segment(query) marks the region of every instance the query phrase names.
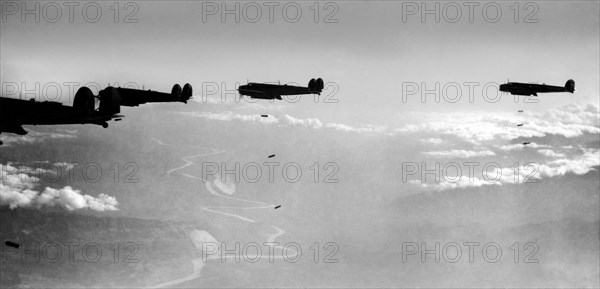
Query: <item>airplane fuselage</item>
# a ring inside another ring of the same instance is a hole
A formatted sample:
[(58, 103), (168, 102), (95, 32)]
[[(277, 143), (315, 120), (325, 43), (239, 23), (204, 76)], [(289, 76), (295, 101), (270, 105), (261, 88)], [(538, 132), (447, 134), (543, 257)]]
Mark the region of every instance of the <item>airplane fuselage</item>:
[(266, 99), (282, 99), (282, 95), (321, 94), (323, 87), (323, 80), (319, 78), (318, 80), (312, 79), (309, 83), (308, 87), (295, 86), (284, 84), (285, 85), (261, 83), (248, 83), (248, 84), (239, 86), (238, 90), (241, 95), (251, 96), (251, 98)]
[(504, 92), (508, 92), (514, 95), (526, 95), (524, 96), (532, 95), (537, 96), (537, 93), (569, 92), (572, 93), (574, 92), (574, 80), (570, 80), (563, 86), (554, 86), (541, 84), (510, 82), (500, 85), (499, 90)]
[(240, 94), (250, 96), (253, 98), (266, 99), (281, 99), (281, 95), (290, 95), (307, 94), (316, 93), (320, 94), (320, 92), (312, 91), (305, 87), (285, 85), (264, 84), (260, 83), (249, 83), (249, 84), (240, 86), (238, 90)]

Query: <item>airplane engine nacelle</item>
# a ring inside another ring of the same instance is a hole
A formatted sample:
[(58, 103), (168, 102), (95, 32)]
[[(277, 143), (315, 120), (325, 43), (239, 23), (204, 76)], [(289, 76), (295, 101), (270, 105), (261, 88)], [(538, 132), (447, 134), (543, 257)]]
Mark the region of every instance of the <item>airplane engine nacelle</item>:
[(77, 113), (81, 116), (87, 116), (93, 114), (95, 107), (95, 98), (91, 90), (87, 87), (83, 86), (77, 90), (76, 94), (75, 94), (73, 106)]
[(181, 91), (181, 96), (184, 100), (188, 100), (192, 96), (193, 92), (192, 87), (189, 83), (186, 83), (183, 88), (182, 93)]
[(313, 91), (316, 90), (317, 90), (317, 80), (316, 80), (313, 78), (309, 81), (308, 86), (309, 90)]
[(565, 86), (566, 90), (571, 93), (573, 93), (575, 89), (575, 83), (573, 79), (569, 79), (566, 83)]
[(324, 82), (322, 78), (319, 78), (316, 80), (317, 90), (321, 91), (324, 87)]
[(180, 85), (179, 84), (175, 84), (172, 89), (171, 94), (174, 98), (178, 98), (180, 97), (182, 93), (182, 89)]
[(99, 111), (104, 114), (110, 115), (115, 114), (120, 112), (120, 96), (117, 88), (109, 86), (103, 90), (101, 90), (99, 94), (100, 96), (100, 100)]

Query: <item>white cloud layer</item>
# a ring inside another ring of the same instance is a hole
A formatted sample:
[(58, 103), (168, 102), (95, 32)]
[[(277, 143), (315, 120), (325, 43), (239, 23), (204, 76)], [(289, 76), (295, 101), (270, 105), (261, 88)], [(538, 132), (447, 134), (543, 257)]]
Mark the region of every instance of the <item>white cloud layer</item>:
[(10, 164), (0, 164), (0, 176), (2, 181), (0, 184), (0, 205), (7, 205), (11, 209), (22, 207), (27, 208), (31, 207), (38, 208), (45, 206), (60, 206), (69, 210), (84, 209), (89, 209), (97, 211), (113, 211), (118, 210), (118, 202), (116, 198), (105, 194), (101, 194), (97, 197), (82, 194), (80, 190), (76, 190), (69, 186), (58, 189), (47, 187), (41, 192), (34, 190), (40, 179), (31, 175), (38, 171), (24, 166), (15, 167)]
[(461, 158), (482, 157), (492, 156), (496, 155), (493, 151), (487, 150), (480, 151), (460, 150), (450, 150), (446, 151), (437, 151), (423, 152), (423, 154), (435, 157), (456, 158)]
[[(382, 125), (364, 124), (357, 126), (339, 123), (328, 123), (315, 118), (298, 118), (285, 114), (281, 117), (271, 116), (264, 118), (257, 114), (243, 114), (230, 111), (218, 112), (184, 112), (185, 115), (215, 120), (228, 121), (236, 120), (243, 121), (257, 121), (268, 124), (275, 124), (287, 126), (306, 127), (315, 129), (328, 128), (346, 132), (393, 134), (418, 133), (433, 133), (437, 135), (455, 136), (471, 143), (492, 142), (512, 140), (517, 138), (542, 137), (549, 134), (560, 135), (570, 138), (580, 136), (585, 133), (600, 134), (599, 113), (599, 108), (591, 104), (584, 106), (571, 104), (559, 108), (551, 109), (544, 113), (505, 114), (501, 113), (492, 114), (486, 113), (442, 113), (420, 114), (415, 117), (423, 121), (418, 124), (410, 124), (394, 129)], [(441, 144), (441, 138), (425, 138), (423, 142), (435, 144)], [(519, 149), (523, 146), (512, 145), (498, 147), (504, 150)], [(524, 123), (527, 125), (516, 127), (516, 123)]]
[[(421, 117), (425, 119), (424, 123), (407, 125), (395, 130), (396, 133), (413, 133), (424, 132), (455, 136), (472, 143), (479, 143), (489, 141), (510, 140), (522, 137), (543, 137), (548, 134), (559, 135), (569, 138), (580, 136), (585, 133), (600, 134), (598, 106), (590, 105), (585, 106), (569, 105), (559, 108), (549, 110), (545, 113), (507, 114), (472, 113), (468, 114), (463, 113), (441, 114), (426, 114)], [(524, 126), (517, 127), (515, 124), (525, 122)]]
[(10, 133), (8, 134), (2, 134), (0, 139), (3, 143), (3, 146), (7, 146), (29, 144), (40, 142), (42, 142), (46, 139), (69, 139), (76, 138), (77, 130), (56, 129), (57, 132), (39, 132), (31, 130), (27, 130), (29, 134), (23, 135), (18, 135)]
[(466, 175), (441, 177), (438, 182), (432, 183), (426, 183), (419, 180), (410, 180), (409, 183), (430, 189), (439, 190), (443, 190), (472, 187), (480, 187), (486, 185), (518, 184), (523, 183), (537, 182), (539, 179), (565, 175), (569, 173), (580, 175), (585, 174), (593, 170), (600, 165), (600, 150), (596, 149), (586, 149), (581, 155), (570, 158), (564, 158), (553, 160), (543, 164), (531, 163), (523, 164), (516, 167), (492, 168), (482, 176)]
[(345, 132), (368, 133), (382, 133), (386, 132), (386, 128), (383, 126), (368, 125), (357, 127), (339, 123), (327, 123), (315, 118), (299, 118), (286, 114), (280, 117), (271, 115), (268, 117), (264, 118), (257, 114), (247, 114), (235, 113), (230, 111), (216, 113), (210, 112), (186, 112), (182, 114), (194, 117), (198, 117), (212, 120), (229, 121), (237, 120), (242, 121), (259, 122), (267, 124), (274, 124), (282, 126), (295, 127), (299, 127), (317, 129), (327, 128)]

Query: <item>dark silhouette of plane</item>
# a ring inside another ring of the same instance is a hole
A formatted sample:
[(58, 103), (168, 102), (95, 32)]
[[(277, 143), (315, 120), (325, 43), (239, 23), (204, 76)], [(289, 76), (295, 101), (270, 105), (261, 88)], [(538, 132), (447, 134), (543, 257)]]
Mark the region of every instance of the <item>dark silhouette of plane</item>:
[(563, 92), (568, 92), (573, 93), (575, 89), (575, 84), (574, 80), (570, 79), (566, 83), (564, 87), (560, 86), (554, 86), (542, 84), (523, 83), (513, 82), (508, 82), (505, 84), (500, 85), (499, 90), (503, 92), (508, 92), (514, 95), (523, 95), (528, 96), (530, 95), (537, 96), (537, 93)]
[[(148, 90), (141, 90), (108, 86), (100, 92), (96, 97), (89, 88), (84, 86), (78, 89), (74, 98), (73, 106), (68, 106), (58, 102), (49, 101), (39, 102), (33, 99), (27, 100), (0, 97), (0, 133), (5, 132), (23, 135), (28, 134), (21, 125), (49, 125), (72, 124), (93, 124), (100, 125), (105, 128), (109, 126), (107, 121), (114, 119), (118, 122), (123, 117), (120, 113), (120, 106), (138, 106), (145, 103), (154, 102), (181, 102), (186, 103), (192, 97), (192, 86), (188, 83), (183, 86), (183, 90), (179, 84), (174, 85), (170, 94)], [(97, 108), (96, 100), (100, 101)]]
[(325, 84), (321, 78), (315, 79), (314, 78), (309, 81), (308, 87), (293, 86), (285, 84), (284, 85), (260, 83), (248, 83), (247, 85), (243, 85), (238, 88), (240, 95), (245, 95), (252, 98), (263, 99), (275, 99), (282, 100), (282, 95), (291, 95), (314, 94), (320, 95)]
[(5, 241), (5, 244), (10, 247), (12, 247), (17, 249), (21, 246), (17, 243), (9, 241)]
[(523, 145), (528, 145), (532, 142), (523, 142)]

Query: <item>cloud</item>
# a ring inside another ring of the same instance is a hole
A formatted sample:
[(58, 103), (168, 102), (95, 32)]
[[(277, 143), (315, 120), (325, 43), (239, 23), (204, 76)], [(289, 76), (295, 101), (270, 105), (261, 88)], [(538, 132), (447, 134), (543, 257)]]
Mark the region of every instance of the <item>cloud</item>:
[[(261, 101), (254, 99), (250, 99), (246, 97), (241, 98), (236, 94), (235, 96), (231, 94), (224, 94), (219, 96), (215, 95), (205, 95), (193, 96), (191, 101), (202, 104), (215, 105), (220, 105), (224, 106), (231, 107), (231, 109), (248, 110), (258, 110), (262, 111), (269, 110), (273, 111), (276, 110), (281, 110), (287, 106), (284, 104), (279, 104), (274, 101)], [(269, 102), (269, 104), (265, 106), (265, 102)]]
[(300, 119), (289, 115), (285, 114), (282, 119), (282, 123), (288, 125), (288, 126), (303, 127), (309, 127), (317, 129), (323, 128), (323, 124), (319, 119), (313, 118)]
[(452, 189), (474, 187), (480, 187), (484, 185), (498, 185), (501, 183), (495, 182), (491, 182), (475, 177), (469, 179), (467, 176), (463, 176), (455, 181), (448, 181), (444, 180), (438, 183), (432, 184), (422, 182), (419, 180), (411, 180), (407, 182), (422, 187), (439, 191)]
[(358, 127), (348, 125), (339, 123), (326, 123), (316, 118), (299, 118), (286, 114), (280, 117), (271, 115), (267, 119), (258, 114), (244, 114), (236, 113), (229, 111), (216, 113), (210, 112), (183, 112), (182, 114), (194, 117), (198, 117), (212, 120), (227, 121), (238, 121), (259, 122), (267, 124), (276, 124), (280, 126), (295, 127), (301, 127), (317, 129), (327, 128), (345, 132), (368, 133), (383, 133), (387, 129), (383, 126), (369, 125)]
[(39, 207), (46, 205), (47, 206), (62, 206), (69, 210), (72, 210), (88, 208), (97, 211), (112, 211), (117, 210), (118, 201), (113, 197), (101, 193), (97, 198), (87, 195), (82, 195), (81, 191), (72, 189), (69, 185), (61, 189), (55, 189), (47, 187), (45, 189), (40, 195), (37, 195), (34, 201), (35, 205)]
[(551, 162), (539, 166), (540, 175), (550, 177), (564, 175), (568, 173), (572, 173), (580, 175), (596, 169), (594, 167), (600, 166), (600, 150), (596, 149), (585, 149), (581, 155), (571, 159), (564, 158), (551, 161)]
[(39, 183), (39, 178), (29, 175), (36, 172), (36, 170), (23, 166), (16, 167), (9, 164), (0, 164), (0, 170), (2, 182), (0, 184), (0, 205), (7, 205), (11, 209), (22, 207), (26, 208), (31, 207), (40, 208), (44, 206), (60, 206), (69, 210), (84, 209), (86, 208), (97, 211), (112, 211), (117, 210), (118, 202), (114, 197), (105, 194), (101, 194), (97, 197), (82, 194), (80, 190), (76, 190), (69, 186), (58, 189), (47, 187), (41, 192), (33, 190)]
[(550, 157), (557, 158), (561, 157), (565, 157), (565, 155), (561, 153), (557, 153), (550, 149), (541, 149), (537, 152), (545, 156)]
[(580, 175), (585, 174), (593, 170), (600, 165), (600, 150), (591, 150), (585, 150), (582, 154), (571, 159), (565, 158), (551, 161), (545, 164), (529, 163), (523, 164), (513, 167), (503, 167), (489, 166), (486, 172), (481, 171), (481, 176), (470, 175), (452, 176), (443, 176), (435, 183), (426, 183), (421, 180), (410, 180), (408, 183), (426, 188), (440, 191), (443, 190), (472, 187), (479, 187), (487, 185), (519, 184), (536, 182), (545, 177), (561, 176), (570, 173)]
[(256, 121), (269, 124), (273, 123), (277, 123), (280, 121), (275, 117), (264, 118), (257, 114), (243, 114), (235, 113), (231, 111), (227, 111), (218, 113), (208, 112), (182, 112), (182, 114), (194, 117), (198, 117), (212, 120), (227, 121), (239, 120), (240, 121)]
[(26, 189), (31, 189), (35, 187), (37, 182), (39, 182), (39, 178), (29, 175), (37, 171), (27, 167), (15, 167), (9, 163), (6, 165), (0, 163), (0, 176), (2, 181), (0, 184), (21, 190)]
[(552, 147), (548, 145), (538, 144), (534, 142), (524, 145), (521, 143), (512, 144), (508, 145), (494, 146), (497, 148), (501, 150), (507, 151), (518, 150), (522, 150), (525, 148), (550, 148)]
[(337, 123), (328, 123), (324, 126), (331, 128), (341, 131), (349, 132), (366, 133), (385, 133), (387, 129), (386, 128), (385, 126), (369, 125), (368, 125), (361, 127), (355, 127), (343, 124)]
[(432, 144), (438, 145), (443, 143), (443, 140), (439, 138), (425, 138), (427, 139), (422, 139), (421, 142)]
[(51, 175), (55, 177), (61, 175), (63, 171), (68, 171), (74, 168), (78, 164), (65, 162), (51, 163), (48, 161), (36, 161), (30, 164), (26, 164), (19, 162), (8, 162), (2, 169), (12, 173), (13, 174), (19, 173), (26, 174), (30, 177), (35, 177)]
[(448, 151), (437, 151), (423, 152), (423, 154), (436, 157), (460, 158), (483, 157), (490, 156), (494, 156), (495, 154), (494, 152), (489, 150), (479, 151), (457, 150), (450, 150)]
[(69, 134), (77, 134), (78, 130), (76, 129), (71, 130), (65, 129), (57, 129), (57, 131), (62, 132)]
[(47, 139), (69, 139), (76, 138), (77, 130), (56, 129), (59, 131), (65, 133), (51, 132), (39, 132), (31, 130), (27, 130), (29, 134), (23, 135), (7, 134), (3, 134), (1, 138), (4, 147), (5, 146), (20, 145), (36, 143), (45, 141)]
[(437, 183), (426, 183), (419, 180), (411, 180), (409, 183), (420, 186), (424, 188), (432, 189), (438, 191), (453, 189), (473, 187), (479, 187), (487, 185), (500, 185), (508, 183), (512, 184), (532, 182), (536, 182), (536, 178), (531, 178), (531, 173), (534, 172), (534, 168), (527, 166), (519, 166), (519, 169), (513, 168), (490, 168), (489, 171), (485, 173), (485, 176), (478, 177), (473, 175), (469, 176), (464, 175), (460, 176), (453, 176), (441, 177)]
[(557, 109), (552, 109), (547, 111), (543, 116), (544, 119), (556, 120), (565, 123), (570, 123), (586, 125), (593, 125), (597, 126), (600, 125), (600, 111), (599, 107), (589, 103), (586, 107), (573, 104), (569, 104)]
[[(511, 140), (519, 138), (543, 137), (548, 134), (555, 135), (560, 135), (570, 138), (580, 136), (585, 133), (600, 134), (598, 107), (594, 105), (580, 106), (572, 104), (558, 108), (551, 109), (543, 113), (524, 113), (517, 116), (513, 113), (466, 112), (454, 113), (419, 113), (413, 118), (423, 120), (418, 124), (409, 124), (393, 129), (380, 125), (367, 124), (356, 126), (340, 123), (324, 122), (316, 118), (297, 118), (287, 114), (279, 118), (272, 116), (264, 119), (257, 114), (242, 114), (229, 111), (215, 113), (209, 112), (188, 112), (183, 114), (215, 120), (228, 121), (234, 120), (245, 121), (259, 121), (263, 123), (302, 127), (308, 127), (316, 129), (329, 128), (345, 132), (393, 134), (419, 133), (423, 132), (441, 135), (452, 135), (471, 143), (478, 144), (482, 142), (496, 142), (500, 140)], [(439, 145), (443, 141), (439, 138), (429, 138), (421, 141)], [(504, 150), (518, 149), (517, 144), (506, 147), (498, 147)], [(517, 127), (516, 123), (525, 123), (525, 126)]]
[[(456, 136), (466, 141), (478, 144), (487, 141), (510, 140), (518, 138), (543, 137), (549, 134), (554, 135), (560, 135), (570, 138), (580, 136), (585, 133), (600, 134), (598, 107), (594, 105), (580, 106), (571, 104), (560, 108), (551, 109), (543, 113), (529, 113), (521, 114), (517, 117), (513, 114), (500, 113), (492, 114), (486, 112), (466, 113), (446, 113), (420, 114), (419, 119), (426, 119), (422, 124), (409, 124), (394, 130), (395, 133), (413, 133), (424, 132)], [(517, 127), (516, 123), (525, 123), (525, 126)]]
[(58, 163), (54, 163), (53, 166), (57, 167), (62, 169), (69, 170), (73, 169), (76, 165), (78, 165), (77, 163), (59, 162)]

